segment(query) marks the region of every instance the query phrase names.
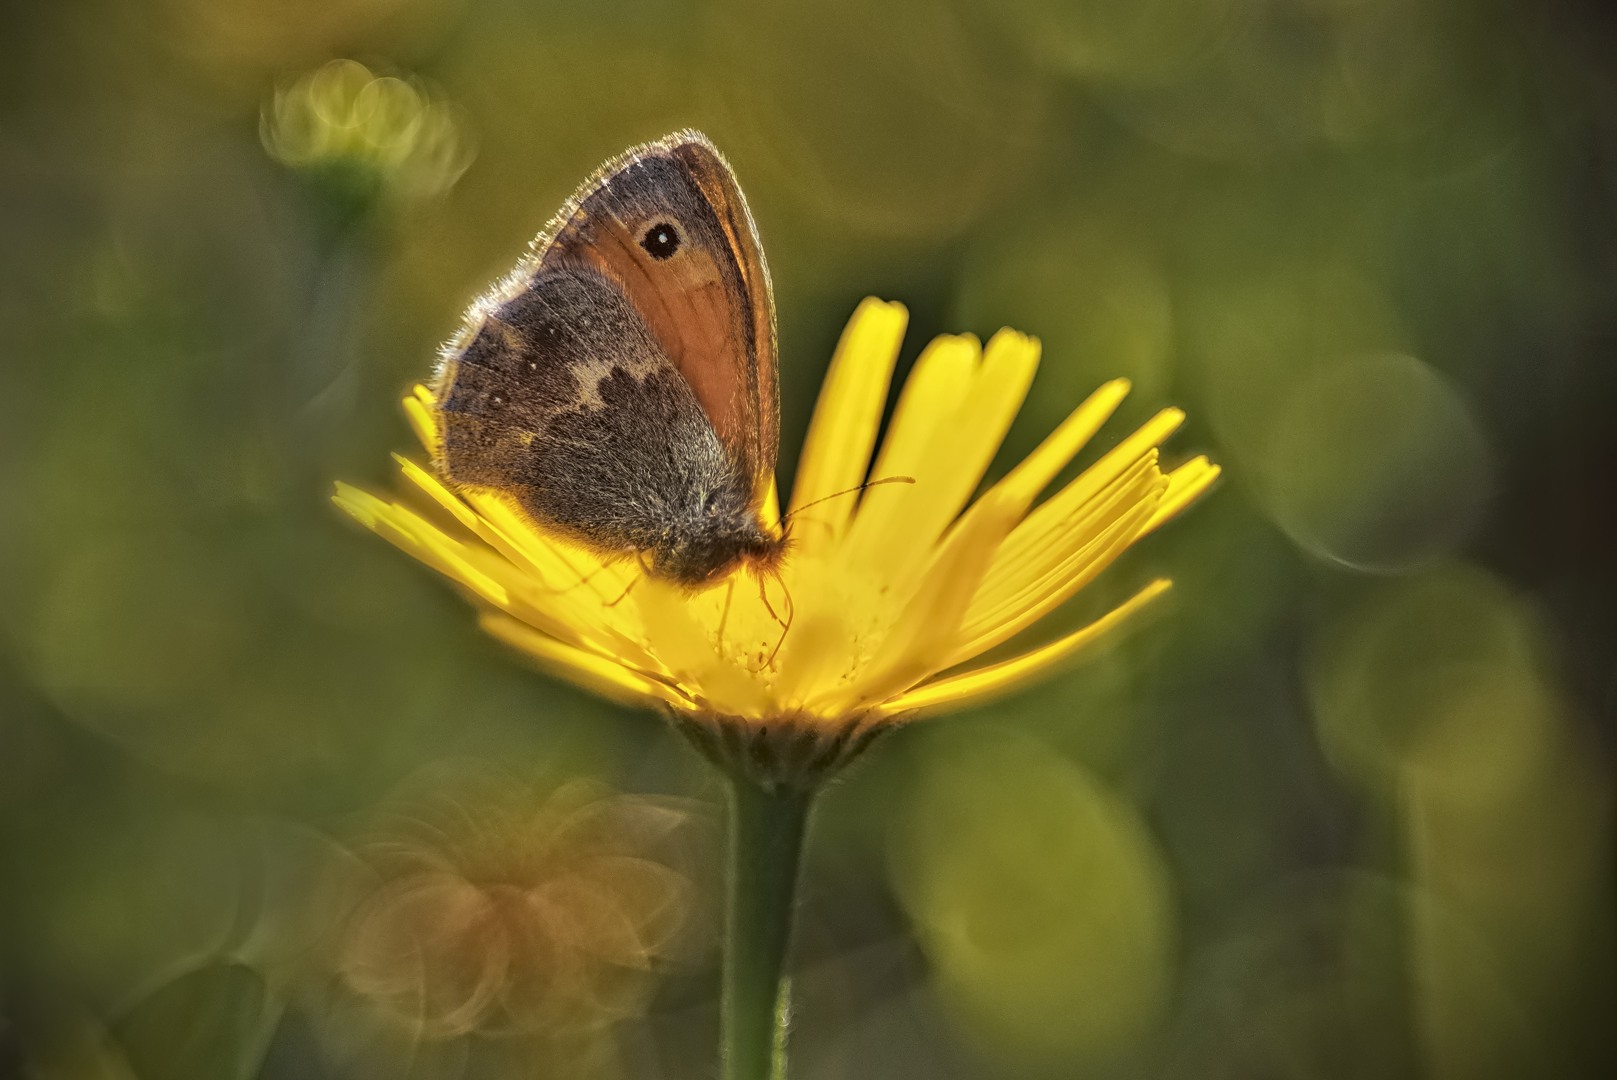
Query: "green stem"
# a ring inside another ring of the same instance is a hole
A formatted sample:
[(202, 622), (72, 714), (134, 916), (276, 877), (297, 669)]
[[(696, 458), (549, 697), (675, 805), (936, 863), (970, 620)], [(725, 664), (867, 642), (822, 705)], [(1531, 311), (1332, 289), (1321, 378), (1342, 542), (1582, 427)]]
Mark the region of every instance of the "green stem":
[(784, 1080), (787, 1012), (787, 985), (783, 977), (791, 926), (802, 845), (812, 794), (785, 787), (769, 791), (742, 776), (731, 777), (730, 808), (730, 875), (721, 1028), (724, 1080)]

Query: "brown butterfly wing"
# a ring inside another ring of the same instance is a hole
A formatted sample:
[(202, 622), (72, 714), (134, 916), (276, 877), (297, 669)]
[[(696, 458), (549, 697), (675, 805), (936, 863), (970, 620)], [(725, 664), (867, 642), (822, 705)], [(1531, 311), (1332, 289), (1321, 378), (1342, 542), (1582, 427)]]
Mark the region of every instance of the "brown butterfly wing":
[(731, 170), (717, 150), (699, 133), (683, 132), (632, 150), (604, 166), (578, 193), (564, 219), (537, 252), (542, 272), (578, 266), (595, 270), (618, 286), (697, 398), (727, 453), (752, 483), (754, 502), (761, 502), (775, 467), (779, 436), (777, 363), (772, 289), (753, 221)]

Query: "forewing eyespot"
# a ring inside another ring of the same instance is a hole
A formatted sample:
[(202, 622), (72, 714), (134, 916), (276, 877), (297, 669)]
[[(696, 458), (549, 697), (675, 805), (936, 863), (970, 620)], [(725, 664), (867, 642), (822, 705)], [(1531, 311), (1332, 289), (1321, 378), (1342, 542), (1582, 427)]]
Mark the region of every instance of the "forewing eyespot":
[(669, 222), (658, 222), (648, 228), (641, 240), (642, 247), (654, 258), (661, 260), (671, 257), (679, 248), (681, 241), (676, 227)]

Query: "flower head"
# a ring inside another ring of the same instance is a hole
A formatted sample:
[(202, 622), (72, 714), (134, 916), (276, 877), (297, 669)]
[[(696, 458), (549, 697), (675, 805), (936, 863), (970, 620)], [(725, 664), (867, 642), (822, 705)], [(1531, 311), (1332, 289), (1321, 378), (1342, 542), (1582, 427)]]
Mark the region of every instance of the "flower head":
[(395, 77), (378, 76), (354, 60), (336, 60), (278, 89), (262, 111), (260, 137), (269, 154), (286, 166), (311, 173), (345, 189), (356, 199), (371, 199), (384, 194), (407, 200), (431, 197), (451, 187), (471, 162), (470, 147), (452, 108), (428, 88)]
[(448, 1038), (472, 1032), (574, 1033), (598, 1028), (635, 1012), (652, 993), (655, 970), (673, 953), (690, 908), (689, 880), (660, 856), (670, 834), (683, 826), (684, 814), (665, 802), (613, 793), (594, 783), (578, 780), (539, 800), (522, 785), (493, 783), (399, 808), (359, 852), (376, 878), (345, 926), (333, 958), (348, 989), (427, 1036)]
[[(359, 521), (472, 592), (485, 630), (564, 677), (620, 699), (664, 709), (708, 751), (766, 783), (813, 784), (853, 756), (872, 736), (909, 717), (979, 702), (1036, 678), (1099, 639), (1170, 586), (1159, 578), (1087, 626), (1008, 659), (973, 666), (973, 661), (1030, 627), (1089, 583), (1131, 544), (1180, 512), (1210, 486), (1220, 470), (1202, 456), (1163, 472), (1158, 447), (1184, 420), (1178, 409), (1165, 409), (1043, 502), (1038, 498), (1120, 404), (1130, 388), (1124, 379), (1103, 385), (1008, 475), (971, 500), (1030, 387), (1040, 354), (1037, 340), (1003, 329), (983, 347), (971, 336), (941, 336), (926, 347), (904, 387), (884, 441), (871, 461), (908, 313), (901, 305), (868, 299), (855, 312), (837, 348), (804, 446), (787, 516), (792, 546), (775, 573), (761, 578), (739, 577), (695, 595), (641, 574), (637, 564), (606, 562), (534, 526), (498, 491), (452, 491), (426, 468), (399, 457), (405, 479), (426, 498), (421, 509), (339, 484), (335, 501)], [(437, 445), (434, 396), (420, 386), (404, 407), (427, 448)], [(911, 478), (845, 495), (867, 478)]]

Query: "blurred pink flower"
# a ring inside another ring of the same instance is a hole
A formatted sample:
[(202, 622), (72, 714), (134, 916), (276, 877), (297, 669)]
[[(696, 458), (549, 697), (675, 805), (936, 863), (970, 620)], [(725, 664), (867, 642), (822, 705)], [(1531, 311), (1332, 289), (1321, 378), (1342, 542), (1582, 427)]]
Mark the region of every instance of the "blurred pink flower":
[(380, 877), (352, 914), (338, 944), (337, 967), (349, 988), (429, 1035), (448, 1037), (470, 1032), (563, 1034), (589, 1031), (639, 1011), (654, 990), (659, 966), (676, 950), (692, 910), (689, 878), (657, 855), (686, 817), (666, 800), (614, 794), (598, 784), (574, 781), (541, 800), (506, 784), (453, 801), (440, 798), (396, 819), (359, 852)]

